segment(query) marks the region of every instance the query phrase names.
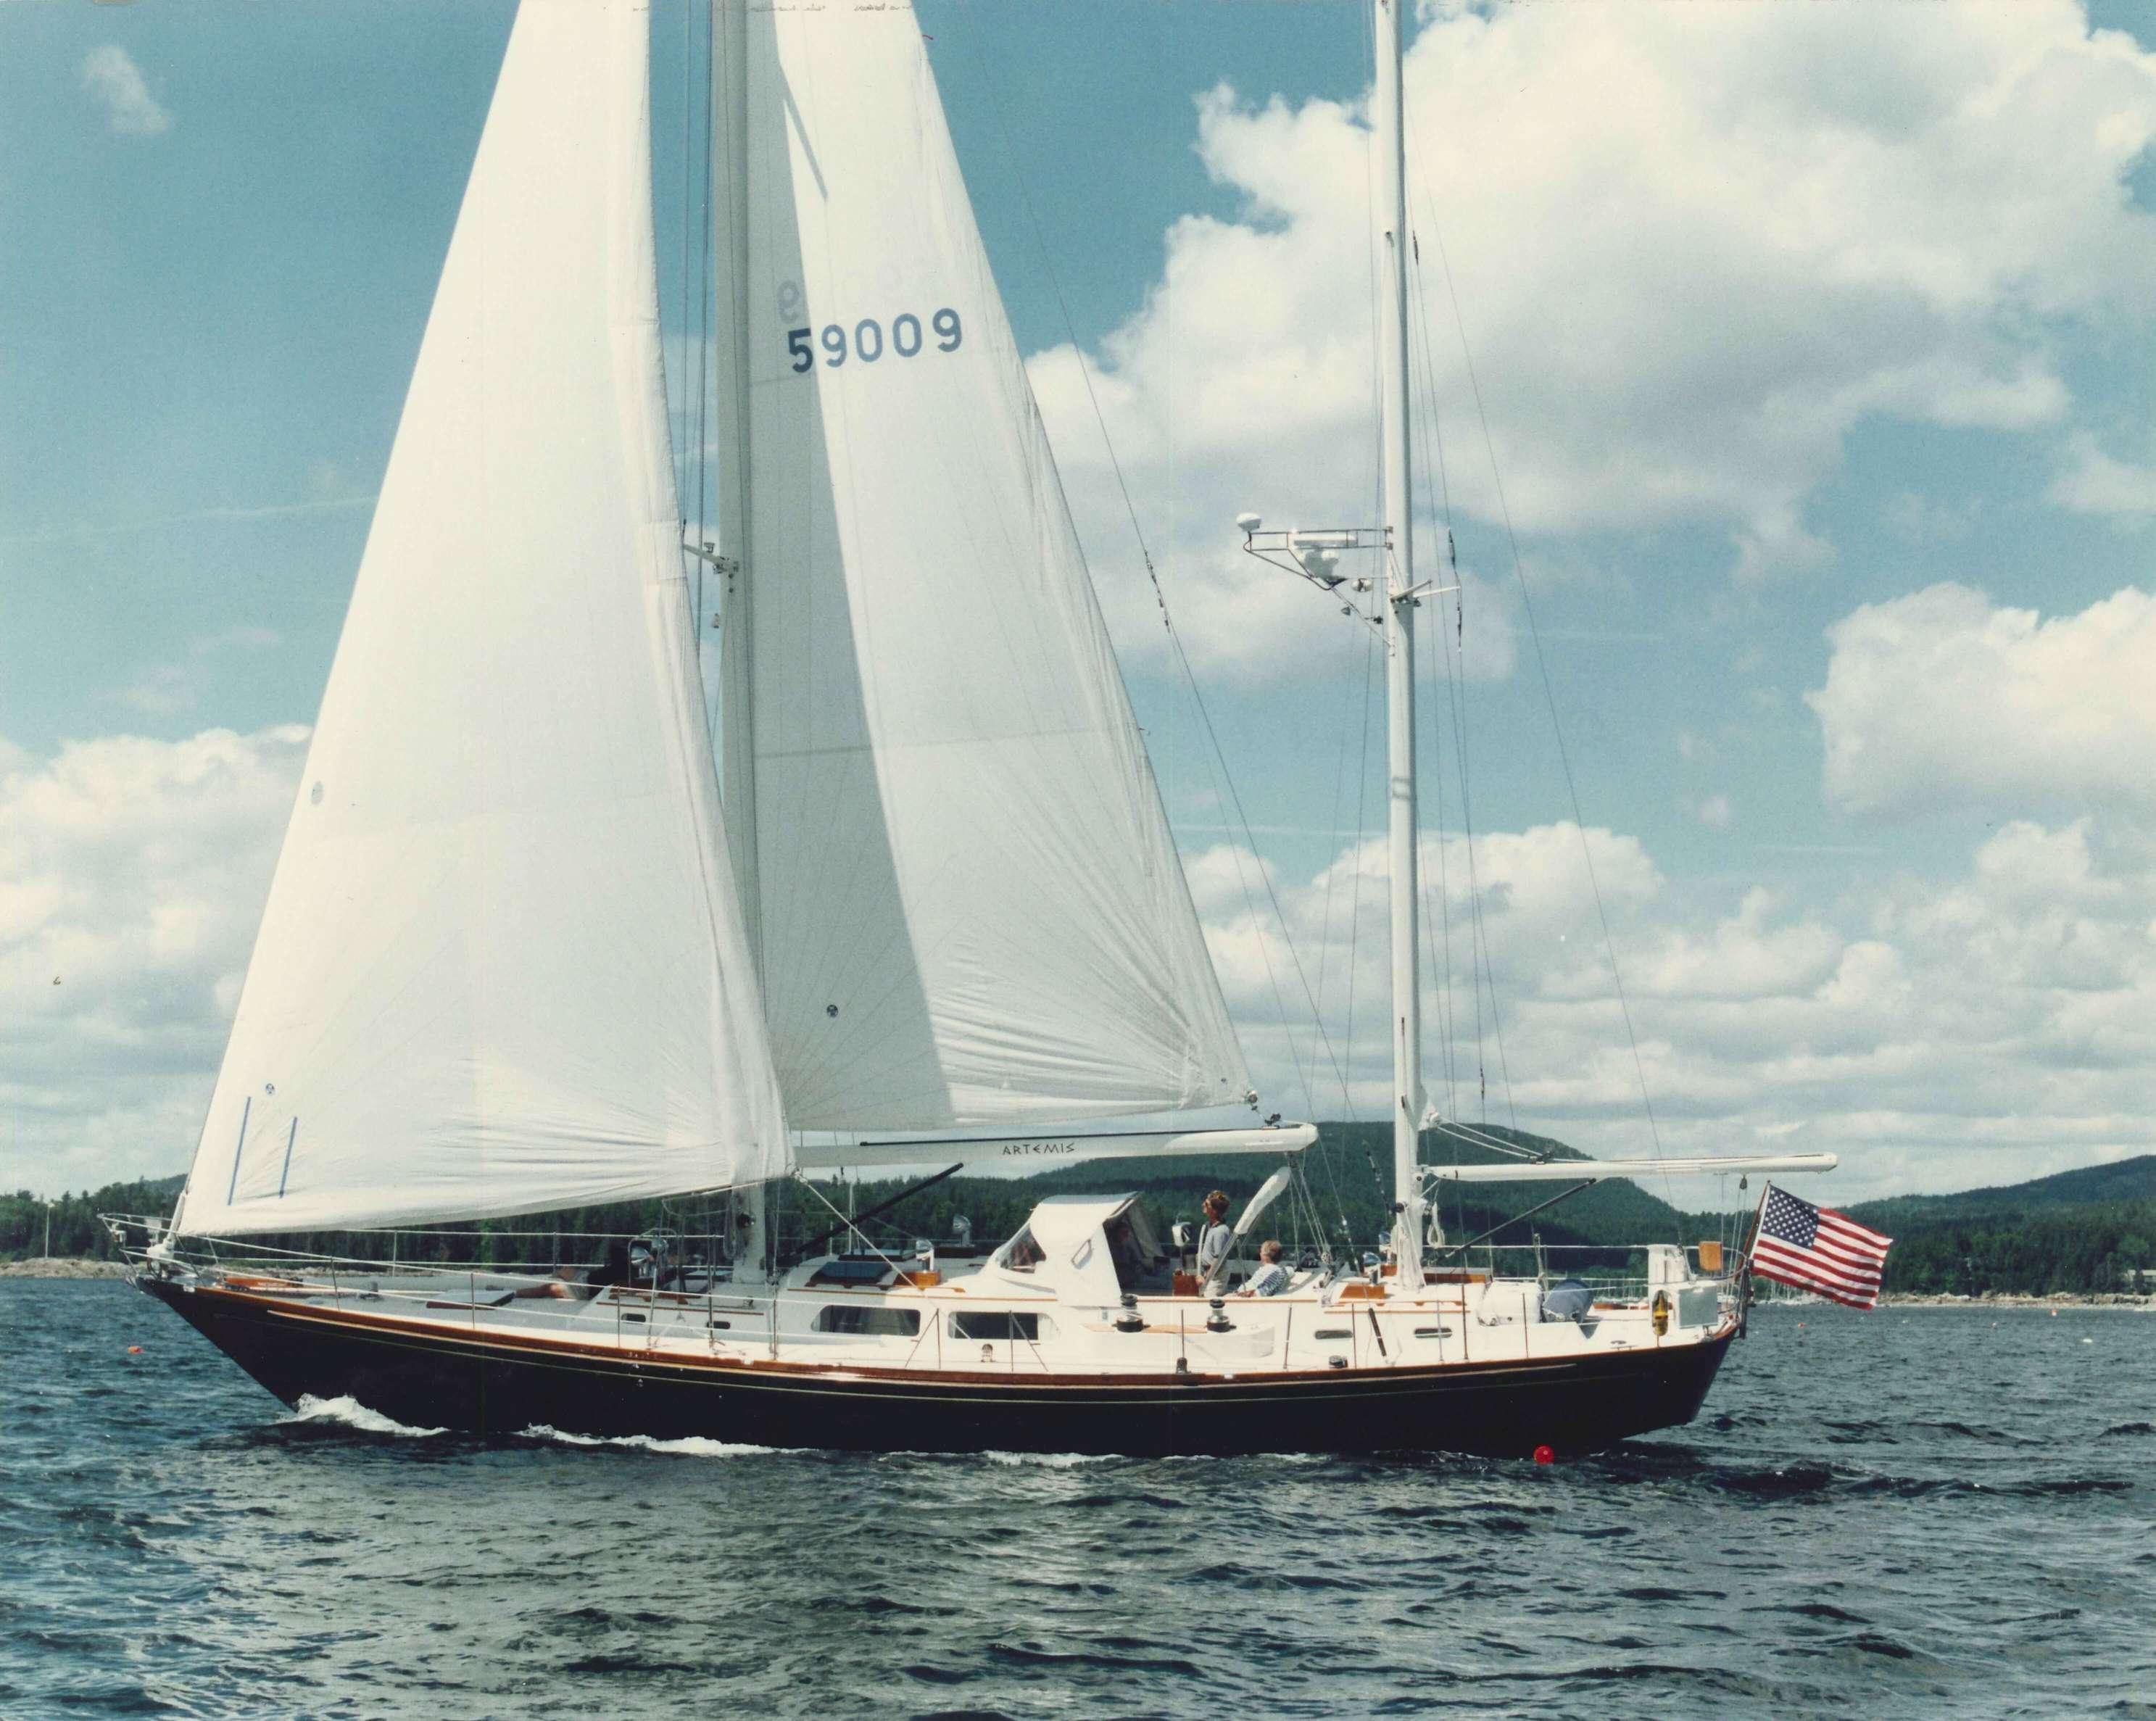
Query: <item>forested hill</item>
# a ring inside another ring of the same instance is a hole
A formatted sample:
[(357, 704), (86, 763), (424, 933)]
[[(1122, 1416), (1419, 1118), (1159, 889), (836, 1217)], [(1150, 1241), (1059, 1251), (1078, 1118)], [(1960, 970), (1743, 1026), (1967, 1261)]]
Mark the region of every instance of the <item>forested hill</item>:
[(2024, 1182), (1941, 1195), (1897, 1197), (1856, 1205), (1852, 1215), (1894, 1237), (1885, 1284), (1889, 1291), (1964, 1294), (2129, 1292), (2156, 1289), (2140, 1277), (2156, 1266), (2156, 1156), (2143, 1156)]
[[(56, 1198), (49, 1205), (50, 1253), (58, 1258), (112, 1258), (110, 1239), (95, 1216), (101, 1212), (162, 1216), (169, 1215), (186, 1180), (183, 1174), (157, 1179), (140, 1179), (109, 1184), (100, 1189)], [(0, 1196), (0, 1260), (20, 1260), (46, 1254), (48, 1204), (25, 1190)]]
[(2126, 1201), (2156, 1201), (2156, 1155), (2144, 1156), (2071, 1170), (2015, 1184), (1986, 1187), (1948, 1194), (1898, 1196), (1860, 1204), (1848, 1210), (1854, 1215), (1883, 1229), (1949, 1219), (1964, 1220), (1981, 1215), (2022, 1215), (2044, 1210)]

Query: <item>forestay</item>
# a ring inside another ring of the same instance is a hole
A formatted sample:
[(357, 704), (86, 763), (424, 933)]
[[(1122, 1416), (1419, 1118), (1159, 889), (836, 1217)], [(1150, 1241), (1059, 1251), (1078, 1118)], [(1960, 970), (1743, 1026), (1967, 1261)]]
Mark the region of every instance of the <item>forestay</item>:
[(767, 1020), (792, 1123), (814, 1130), (1010, 1125), (1237, 1103), (1248, 1083), (1021, 362), (983, 252), (914, 14), (906, 5), (837, 0), (819, 7), (752, 8), (747, 18), (749, 536), (757, 890)]
[(424, 341), (183, 1207), (186, 1230), (211, 1235), (507, 1214), (760, 1179), (785, 1170), (785, 1124), (730, 874), (695, 679), (663, 402), (649, 186), (648, 23), (641, 3), (526, 0), (512, 35)]

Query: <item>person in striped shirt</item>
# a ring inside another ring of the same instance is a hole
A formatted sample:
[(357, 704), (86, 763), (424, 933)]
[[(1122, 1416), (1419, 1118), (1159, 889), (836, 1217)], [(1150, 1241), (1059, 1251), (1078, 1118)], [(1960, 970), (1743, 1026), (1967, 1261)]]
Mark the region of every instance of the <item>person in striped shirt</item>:
[(1279, 1240), (1269, 1240), (1262, 1245), (1260, 1252), (1260, 1267), (1236, 1294), (1242, 1296), (1269, 1297), (1279, 1294), (1288, 1288), (1291, 1274), (1282, 1258), (1285, 1248)]

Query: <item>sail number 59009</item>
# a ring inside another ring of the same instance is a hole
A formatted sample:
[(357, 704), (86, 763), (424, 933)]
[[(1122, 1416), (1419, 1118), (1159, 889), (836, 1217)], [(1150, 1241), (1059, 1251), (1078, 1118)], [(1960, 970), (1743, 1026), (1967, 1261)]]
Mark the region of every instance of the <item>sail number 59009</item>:
[[(840, 323), (826, 324), (819, 331), (806, 326), (787, 331), (786, 344), (794, 372), (805, 373), (816, 364), (819, 347), (826, 367), (839, 367), (851, 357), (863, 363), (875, 363), (888, 352), (909, 359), (921, 353), (925, 342), (921, 320), (909, 311), (891, 320), (888, 333), (875, 318), (861, 319), (850, 328)], [(963, 342), (963, 322), (957, 310), (947, 306), (932, 313), (927, 328), (937, 350), (946, 352), (957, 351)]]

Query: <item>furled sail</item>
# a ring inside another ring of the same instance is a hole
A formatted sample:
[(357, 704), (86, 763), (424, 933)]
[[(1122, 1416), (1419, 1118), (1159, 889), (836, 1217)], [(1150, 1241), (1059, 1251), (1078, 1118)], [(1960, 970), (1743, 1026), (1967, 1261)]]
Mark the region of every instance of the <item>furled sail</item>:
[(649, 181), (648, 21), (643, 0), (525, 0), (512, 34), (437, 295), (179, 1221), (210, 1236), (498, 1215), (753, 1181), (786, 1169), (786, 1128), (719, 817), (680, 560), (658, 335)]
[(834, 0), (819, 6), (749, 7), (746, 28), (746, 349), (750, 382), (747, 543), (757, 930), (767, 1025), (791, 1123), (812, 1130), (1004, 1125), (1237, 1103), (1248, 1082), (1036, 409), (980, 240), (913, 11), (888, 0)]

